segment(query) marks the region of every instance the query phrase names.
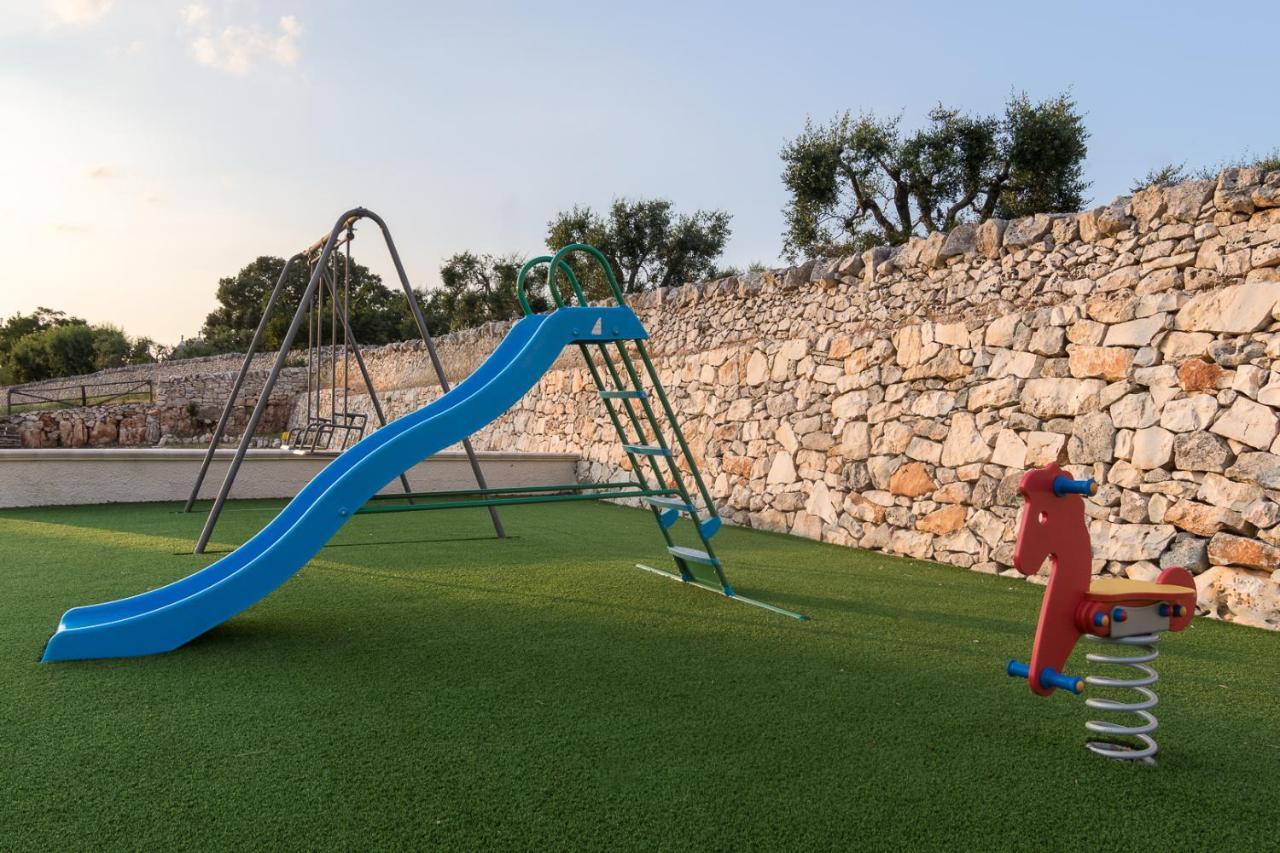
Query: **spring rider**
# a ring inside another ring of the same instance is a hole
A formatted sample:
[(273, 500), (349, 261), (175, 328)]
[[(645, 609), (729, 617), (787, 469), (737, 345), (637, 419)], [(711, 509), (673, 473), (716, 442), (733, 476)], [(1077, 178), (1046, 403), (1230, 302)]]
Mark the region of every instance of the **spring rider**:
[[(1134, 714), (1139, 718), (1129, 725), (1100, 721), (1086, 722), (1086, 729), (1104, 738), (1086, 742), (1089, 750), (1112, 759), (1154, 762), (1157, 745), (1151, 734), (1159, 725), (1151, 710), (1159, 701), (1151, 686), (1159, 679), (1151, 663), (1158, 655), (1159, 632), (1184, 630), (1193, 618), (1197, 592), (1190, 572), (1175, 566), (1162, 571), (1155, 582), (1091, 577), (1092, 552), (1082, 496), (1097, 493), (1095, 481), (1073, 479), (1055, 464), (1024, 473), (1019, 486), (1025, 502), (1019, 522), (1013, 558), (1014, 567), (1027, 576), (1035, 574), (1048, 557), (1051, 569), (1041, 608), (1030, 663), (1009, 660), (1006, 674), (1026, 679), (1032, 692), (1045, 697), (1060, 689), (1079, 695), (1087, 685), (1103, 688), (1129, 689), (1139, 694), (1128, 702), (1107, 698), (1088, 698), (1085, 705), (1098, 711)], [(1088, 662), (1127, 667), (1126, 677), (1089, 676), (1084, 679), (1064, 674), (1062, 670), (1082, 634), (1093, 642), (1112, 644), (1116, 652), (1129, 651), (1137, 654), (1087, 654)]]

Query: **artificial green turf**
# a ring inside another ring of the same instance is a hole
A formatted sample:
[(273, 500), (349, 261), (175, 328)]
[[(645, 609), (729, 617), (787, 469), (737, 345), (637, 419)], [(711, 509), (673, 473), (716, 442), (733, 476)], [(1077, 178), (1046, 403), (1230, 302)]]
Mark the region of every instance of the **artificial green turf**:
[[(1161, 644), (1161, 767), (1121, 766), (1083, 750), (1086, 708), (1074, 697), (1038, 698), (1002, 672), (1005, 659), (1028, 655), (1041, 589), (1021, 582), (752, 531), (726, 529), (716, 541), (739, 591), (813, 616), (804, 624), (635, 571), (635, 561), (668, 566), (648, 513), (587, 503), (503, 509), (511, 540), (493, 541), (484, 512), (466, 511), (360, 517), (347, 526), (311, 565), (260, 604), (177, 652), (143, 659), (40, 665), (36, 658), (64, 608), (130, 594), (189, 573), (213, 558), (186, 554), (203, 518), (154, 505), (0, 511), (0, 849), (324, 848), (965, 849), (1275, 849), (1280, 838), (1276, 784), (1280, 776), (1280, 636), (1203, 620)], [(238, 543), (264, 524), (280, 504), (241, 502), (224, 515), (216, 541)], [(1088, 671), (1078, 651), (1070, 672)]]

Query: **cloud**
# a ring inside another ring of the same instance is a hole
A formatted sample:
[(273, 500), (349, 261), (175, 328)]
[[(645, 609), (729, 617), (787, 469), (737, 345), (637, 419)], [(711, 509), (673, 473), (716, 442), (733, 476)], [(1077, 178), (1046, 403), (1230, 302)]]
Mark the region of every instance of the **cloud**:
[(268, 31), (257, 25), (228, 25), (216, 31), (211, 26), (208, 9), (198, 4), (190, 4), (181, 11), (182, 18), (193, 34), (189, 47), (191, 56), (200, 64), (233, 74), (246, 75), (260, 62), (272, 62), (283, 67), (293, 67), (300, 57), (298, 43), (303, 33), (303, 25), (294, 15), (280, 17), (276, 30)]
[(87, 175), (90, 179), (97, 180), (104, 180), (109, 179), (115, 176), (115, 171), (111, 166), (103, 164), (95, 166), (87, 171)]
[(79, 25), (90, 23), (105, 14), (111, 7), (114, 0), (46, 0), (46, 4), (62, 23)]
[(180, 11), (180, 15), (187, 26), (194, 26), (207, 18), (209, 13), (208, 8), (198, 3), (193, 3), (186, 6)]

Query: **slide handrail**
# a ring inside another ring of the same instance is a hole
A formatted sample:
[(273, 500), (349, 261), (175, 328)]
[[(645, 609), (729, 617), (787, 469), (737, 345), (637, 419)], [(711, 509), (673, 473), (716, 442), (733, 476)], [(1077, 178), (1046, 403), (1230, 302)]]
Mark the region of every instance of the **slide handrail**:
[(544, 263), (548, 264), (548, 286), (551, 296), (557, 307), (567, 307), (556, 283), (556, 276), (559, 270), (563, 269), (581, 306), (585, 307), (590, 304), (577, 277), (565, 258), (576, 252), (585, 253), (592, 257), (603, 272), (617, 305), (626, 307), (627, 303), (611, 265), (605, 255), (596, 247), (583, 243), (572, 243), (562, 248), (553, 256), (541, 256), (531, 259), (523, 265), (517, 279), (517, 298), (526, 315), (533, 314), (525, 290), (525, 283), (528, 273), (537, 266)]

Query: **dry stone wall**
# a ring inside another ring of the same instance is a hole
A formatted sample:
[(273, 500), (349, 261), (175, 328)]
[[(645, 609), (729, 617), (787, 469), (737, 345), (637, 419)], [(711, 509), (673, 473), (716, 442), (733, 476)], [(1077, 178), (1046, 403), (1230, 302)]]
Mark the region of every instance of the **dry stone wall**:
[[(1197, 577), (1201, 608), (1210, 615), (1261, 627), (1280, 628), (1280, 197), (1280, 174), (1233, 169), (1214, 180), (1149, 189), (1087, 213), (968, 225), (896, 248), (645, 294), (634, 305), (651, 334), (656, 362), (723, 515), (734, 523), (953, 564), (986, 573), (1009, 573), (1022, 472), (1054, 460), (1102, 485), (1088, 507), (1098, 573), (1150, 579), (1165, 565), (1186, 565)], [(613, 480), (627, 465), (583, 366), (568, 360), (542, 380), (518, 407), (476, 437), (477, 447), (580, 453), (585, 478)], [(436, 396), (435, 388), (402, 388), (385, 396), (394, 416)]]

